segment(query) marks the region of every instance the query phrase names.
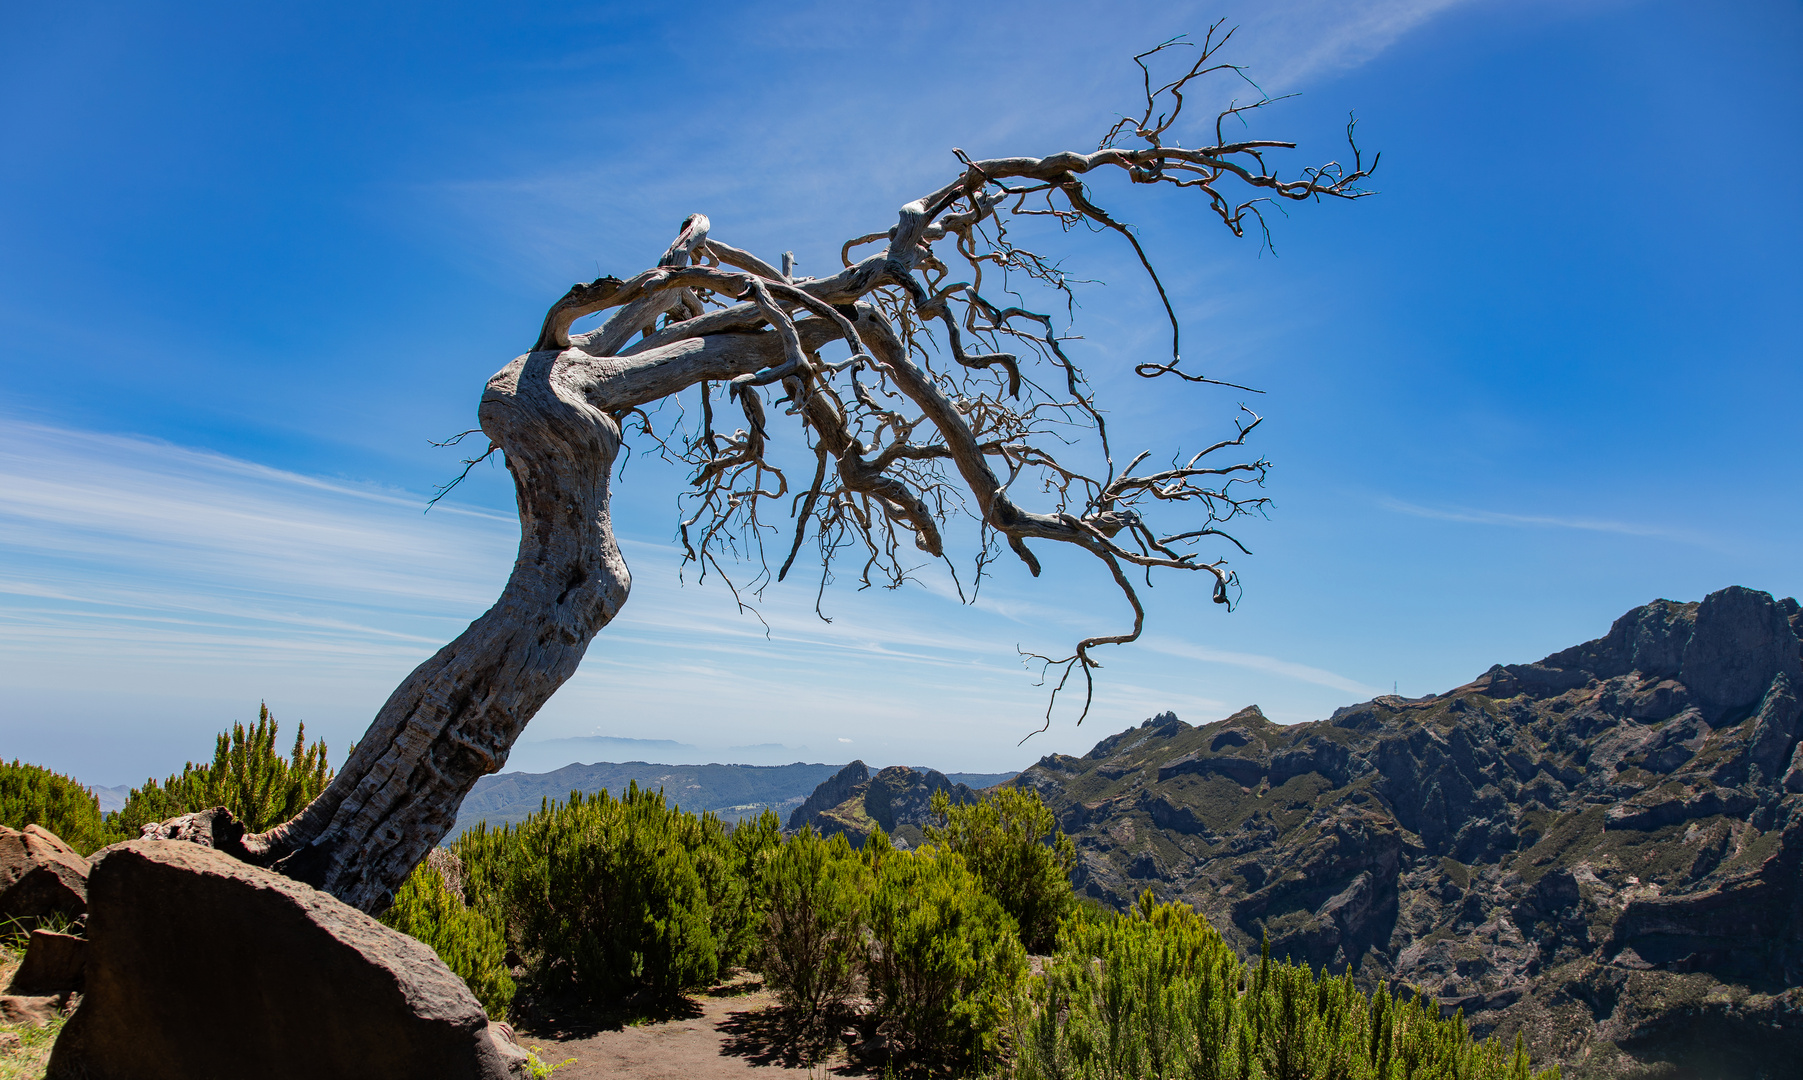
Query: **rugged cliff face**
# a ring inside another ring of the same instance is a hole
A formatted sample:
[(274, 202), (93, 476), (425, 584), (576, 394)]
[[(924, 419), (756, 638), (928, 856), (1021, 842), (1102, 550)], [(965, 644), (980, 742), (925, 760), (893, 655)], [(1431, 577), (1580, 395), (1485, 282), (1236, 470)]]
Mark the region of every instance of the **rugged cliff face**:
[(1197, 728), (1168, 713), (1100, 742), (1086, 757), (1047, 756), (1015, 781), (1038, 790), (1079, 845), (1078, 890), (1119, 907), (1144, 889), (1192, 903), (1247, 954), (1268, 938), (1273, 952), (1423, 990), (1464, 1011), (1479, 1031), (1525, 1034), (1538, 1059), (1566, 1062), (1568, 1076), (1798, 1076), (1803, 1053), (1803, 767), (1799, 605), (1733, 587), (1693, 604), (1658, 601), (1623, 615), (1606, 636), (1530, 664), (1498, 666), (1466, 686), (1423, 700), (1384, 696), (1316, 723), (1278, 727), (1253, 708)]
[(954, 804), (975, 802), (977, 796), (966, 784), (954, 783), (940, 772), (893, 765), (872, 776), (862, 760), (853, 762), (822, 784), (791, 816), (787, 827), (793, 831), (811, 825), (824, 837), (843, 832), (857, 848), (879, 826), (901, 847), (916, 845), (923, 839), (923, 828), (931, 822), (930, 801), (933, 794), (944, 790)]

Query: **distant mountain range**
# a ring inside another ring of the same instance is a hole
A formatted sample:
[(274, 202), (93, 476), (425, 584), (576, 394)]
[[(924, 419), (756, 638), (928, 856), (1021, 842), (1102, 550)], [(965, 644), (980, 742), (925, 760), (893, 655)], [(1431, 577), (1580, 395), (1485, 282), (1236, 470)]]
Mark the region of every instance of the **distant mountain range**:
[[(463, 803), (451, 836), (457, 835), (481, 819), (493, 826), (517, 822), (540, 809), (544, 801), (567, 799), (573, 790), (589, 794), (605, 789), (619, 795), (635, 780), (641, 788), (662, 789), (668, 801), (694, 813), (712, 812), (732, 822), (771, 809), (785, 821), (819, 786), (844, 769), (841, 765), (796, 763), (773, 766), (732, 764), (672, 765), (636, 761), (623, 763), (573, 764), (545, 773), (510, 772), (481, 778)], [(957, 773), (948, 775), (949, 782), (979, 789), (1013, 779), (1018, 773)]]
[(1279, 727), (1253, 708), (1196, 728), (1168, 712), (1102, 741), (1085, 757), (1046, 756), (1015, 781), (1040, 793), (1079, 848), (1075, 885), (1085, 894), (1121, 908), (1144, 890), (1194, 905), (1245, 955), (1270, 950), (1339, 972), (1350, 965), (1362, 982), (1418, 987), (1465, 1013), (1476, 1033), (1525, 1038), (1538, 1067), (1559, 1061), (1568, 1079), (1803, 1076), (1803, 661), (1803, 613), (1796, 601), (1733, 587), (1694, 603), (1655, 602), (1626, 613), (1605, 636), (1534, 663), (1497, 666), (1470, 684), (1427, 698), (1380, 697), (1318, 722)]
[(552, 771), (573, 763), (644, 761), (691, 765), (724, 761), (756, 765), (779, 765), (803, 760), (808, 748), (772, 743), (706, 748), (670, 739), (648, 739), (601, 735), (591, 735), (519, 742), (510, 751), (508, 767), (517, 771), (539, 773)]

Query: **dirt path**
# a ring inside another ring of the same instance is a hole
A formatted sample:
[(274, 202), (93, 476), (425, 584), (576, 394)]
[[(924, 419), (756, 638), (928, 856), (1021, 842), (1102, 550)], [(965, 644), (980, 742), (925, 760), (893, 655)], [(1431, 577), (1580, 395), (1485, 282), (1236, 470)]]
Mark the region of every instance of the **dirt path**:
[(786, 1076), (863, 1075), (841, 1049), (811, 1067), (798, 1056), (778, 1023), (773, 995), (762, 989), (742, 993), (743, 987), (731, 986), (694, 998), (695, 1012), (688, 1016), (597, 1031), (562, 1031), (543, 1026), (521, 1029), (516, 1035), (521, 1045), (534, 1049), (541, 1060), (554, 1064), (574, 1057), (575, 1063), (557, 1069), (554, 1080), (738, 1080), (753, 1076), (768, 1080)]

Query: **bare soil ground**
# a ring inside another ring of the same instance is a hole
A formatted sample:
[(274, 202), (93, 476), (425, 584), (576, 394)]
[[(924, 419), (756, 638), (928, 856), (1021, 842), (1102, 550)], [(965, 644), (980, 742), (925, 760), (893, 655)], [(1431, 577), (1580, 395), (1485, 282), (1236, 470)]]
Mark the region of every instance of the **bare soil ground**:
[(670, 1018), (599, 1024), (537, 1018), (517, 1025), (517, 1041), (550, 1065), (574, 1059), (556, 1070), (555, 1080), (738, 1080), (754, 1076), (766, 1080), (799, 1074), (817, 1077), (867, 1075), (869, 1070), (849, 1057), (837, 1032), (823, 1040), (796, 1038), (772, 995), (753, 977), (742, 977), (690, 999), (690, 1009)]

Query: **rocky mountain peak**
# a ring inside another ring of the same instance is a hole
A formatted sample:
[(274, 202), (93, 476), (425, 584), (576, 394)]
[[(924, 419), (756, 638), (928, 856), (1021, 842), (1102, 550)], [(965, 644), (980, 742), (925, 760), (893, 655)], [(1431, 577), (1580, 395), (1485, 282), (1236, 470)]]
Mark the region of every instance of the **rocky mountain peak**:
[(891, 765), (872, 776), (864, 763), (856, 760), (820, 786), (790, 817), (788, 829), (795, 830), (811, 826), (823, 836), (842, 834), (856, 847), (878, 828), (889, 834), (900, 848), (921, 843), (926, 825), (931, 823), (930, 799), (941, 790), (957, 805), (976, 801), (977, 795), (967, 784), (955, 783), (939, 771)]
[(1668, 681), (1682, 685), (1707, 722), (1715, 726), (1756, 706), (1778, 676), (1784, 676), (1792, 686), (1803, 686), (1803, 663), (1798, 659), (1803, 622), (1795, 599), (1775, 600), (1770, 594), (1736, 586), (1709, 595), (1700, 604), (1658, 600), (1622, 615), (1603, 637), (1554, 654), (1532, 665), (1498, 665), (1464, 689), (1545, 696), (1632, 674), (1653, 685)]
[(836, 774), (820, 784), (807, 799), (791, 813), (787, 826), (791, 831), (799, 830), (823, 812), (839, 805), (853, 796), (854, 792), (861, 791), (861, 785), (867, 785), (870, 779), (869, 767), (860, 760), (853, 760)]
[(1038, 790), (1079, 845), (1078, 888), (1101, 901), (1123, 907), (1145, 889), (1193, 904), (1248, 955), (1267, 939), (1275, 953), (1426, 991), (1467, 1012), (1480, 1032), (1522, 1033), (1553, 1057), (1589, 1053), (1577, 1075), (1614, 1076), (1637, 1053), (1676, 1061), (1704, 1046), (1685, 1025), (1702, 1021), (1737, 1031), (1736, 1052), (1803, 1055), (1803, 986), (1803, 684), (1798, 603), (1736, 586), (1689, 604), (1660, 599), (1624, 614), (1604, 636), (1531, 663), (1497, 665), (1468, 685), (1417, 700), (1385, 695), (1312, 723), (1280, 727), (1253, 708), (1195, 727), (1167, 712), (1101, 741), (1083, 758), (1049, 755), (1015, 781)]

